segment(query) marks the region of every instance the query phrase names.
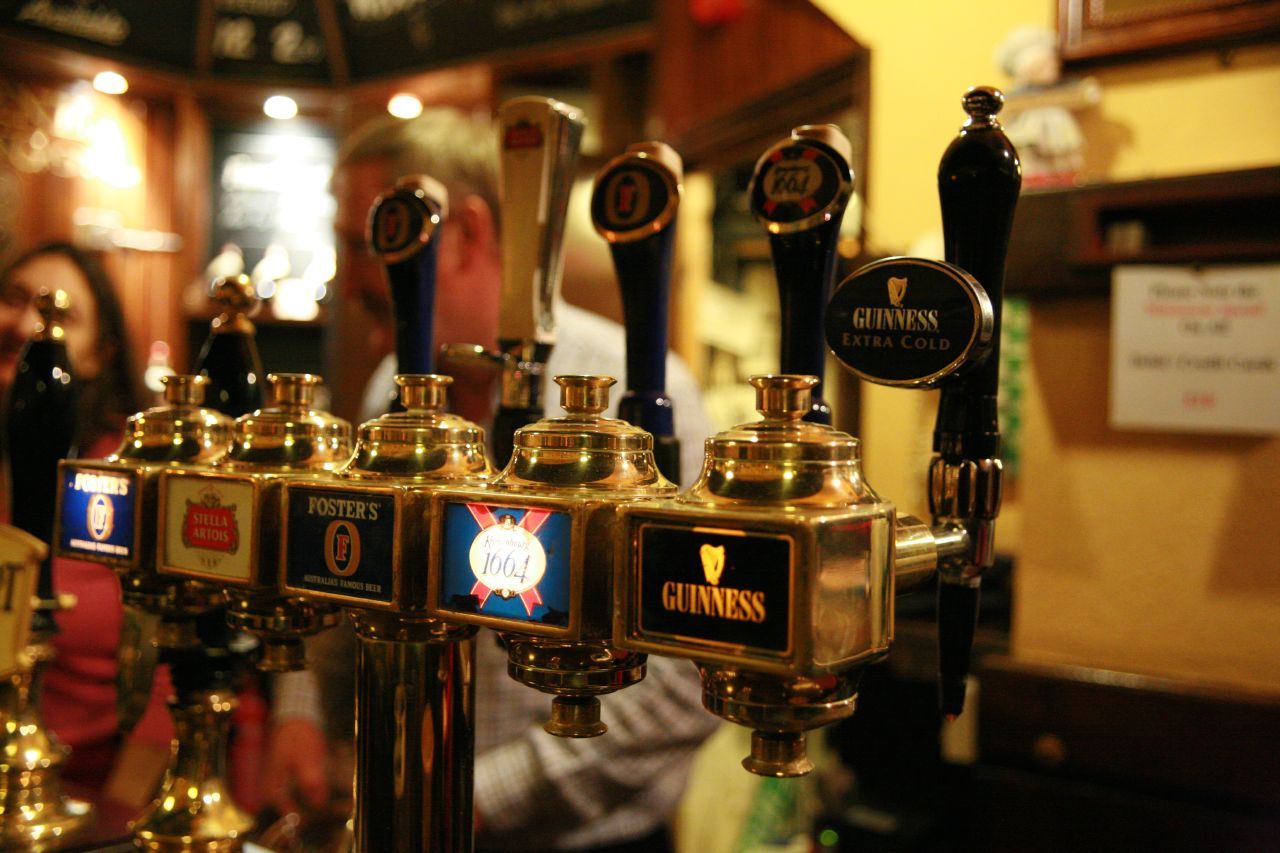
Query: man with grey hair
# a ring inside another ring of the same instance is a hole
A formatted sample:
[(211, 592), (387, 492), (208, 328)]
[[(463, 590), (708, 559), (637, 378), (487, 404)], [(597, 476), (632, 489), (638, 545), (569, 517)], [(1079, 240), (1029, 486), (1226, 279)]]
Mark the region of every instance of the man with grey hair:
[[(548, 712), (546, 696), (509, 678), (505, 653), (486, 630), (477, 639), (475, 808), (477, 815), (477, 846), (482, 850), (533, 850), (660, 851), (669, 847), (665, 826), (681, 793), (693, 752), (719, 722), (700, 707), (700, 681), (688, 662), (650, 657), (647, 677), (641, 683), (603, 698), (602, 715), (610, 730), (602, 737), (583, 740), (552, 737), (540, 727)], [(376, 196), (403, 174), (423, 173), (443, 182), (449, 191), (449, 217), (437, 232), (439, 242), (435, 340), (439, 343), (475, 343), (495, 347), (501, 279), (496, 188), (496, 139), (490, 124), (451, 110), (429, 110), (415, 120), (379, 119), (358, 130), (342, 148), (335, 183), (339, 198), (338, 232), (343, 245), (344, 282), (375, 315), (368, 328), (373, 352), (391, 353), (391, 321), (385, 276), (363, 249), (365, 216)], [(292, 789), (314, 803), (324, 798), (323, 761), (326, 750), (314, 693), (308, 698), (308, 673), (284, 678), (276, 708), (267, 795), (278, 805), (291, 805)], [(624, 371), (623, 330), (616, 324), (563, 302), (557, 306), (559, 337), (546, 374), (593, 373), (621, 377)], [(670, 355), (667, 371), (682, 445), (688, 452), (681, 465), (687, 480), (699, 469), (701, 442), (710, 432), (695, 381), (681, 361)], [(496, 390), (492, 373), (450, 363), (455, 382), (450, 391), (453, 410), (481, 424), (491, 420)], [(395, 363), (388, 353), (369, 384), (365, 416), (385, 410)], [(321, 681), (350, 680), (351, 653), (312, 656), (346, 663), (345, 672), (321, 674)]]

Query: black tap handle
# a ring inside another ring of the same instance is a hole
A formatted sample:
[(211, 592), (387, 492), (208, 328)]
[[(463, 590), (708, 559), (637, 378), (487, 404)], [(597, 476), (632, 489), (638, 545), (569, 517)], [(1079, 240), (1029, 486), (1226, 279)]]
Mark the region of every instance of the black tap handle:
[(211, 285), (210, 298), (219, 309), (219, 314), (211, 323), (210, 333), (203, 346), (191, 372), (209, 379), (205, 394), (206, 405), (234, 418), (261, 408), (264, 403), (263, 387), (265, 376), (256, 343), (256, 331), (251, 319), (260, 307), (260, 300), (249, 276), (239, 275), (215, 280)]
[(672, 482), (679, 482), (679, 443), (675, 437), (672, 402), (666, 393), (666, 355), (668, 347), (670, 280), (683, 167), (680, 155), (662, 142), (645, 142), (630, 146), (625, 153), (610, 161), (597, 175), (591, 202), (591, 215), (597, 231), (609, 242), (621, 291), (626, 337), (626, 391), (619, 404), (619, 416), (654, 435), (654, 451), (659, 470)]
[[(998, 493), (1000, 439), (997, 410), (1000, 329), (1005, 257), (1021, 180), (1018, 156), (995, 117), (1003, 105), (1003, 94), (990, 87), (974, 87), (964, 95), (963, 106), (969, 118), (942, 158), (938, 175), (947, 261), (964, 269), (980, 282), (990, 302), (994, 321), (991, 346), (985, 361), (943, 384), (934, 435), (934, 447), (943, 464), (984, 463), (983, 467), (993, 472), (994, 479), (986, 491)], [(940, 706), (945, 715), (954, 716), (962, 712), (979, 601), (981, 575), (993, 553), (991, 537), (998, 500), (992, 500), (984, 517), (963, 520), (970, 527), (971, 555), (963, 564), (944, 566), (939, 574), (938, 598)]]
[(437, 244), (433, 238), (439, 225), (447, 214), (447, 191), (441, 183), (424, 175), (405, 176), (376, 200), (369, 213), (367, 238), (369, 247), (385, 264), (390, 286), (395, 325), (395, 346), (398, 374), (429, 374), (435, 372), (434, 322)]
[(813, 390), (812, 407), (805, 420), (830, 424), (832, 411), (821, 395), (825, 361), (824, 313), (834, 280), (840, 224), (854, 184), (850, 164), (851, 144), (833, 124), (797, 127), (788, 138), (772, 146), (757, 162), (748, 193), (753, 214), (768, 230), (779, 292), (782, 322), (780, 367), (783, 374), (808, 374), (820, 378)]
[[(7, 428), (11, 503), (11, 524), (46, 543), (52, 544), (59, 478), (57, 474), (59, 460), (75, 456), (77, 434), (77, 389), (61, 327), (70, 305), (65, 291), (41, 290), (34, 301), (41, 318), (34, 334), (22, 349), (9, 401)], [(38, 633), (55, 630), (51, 615), (57, 597), (52, 583), (52, 547), (40, 565), (36, 593), (42, 604), (33, 614), (33, 627)]]

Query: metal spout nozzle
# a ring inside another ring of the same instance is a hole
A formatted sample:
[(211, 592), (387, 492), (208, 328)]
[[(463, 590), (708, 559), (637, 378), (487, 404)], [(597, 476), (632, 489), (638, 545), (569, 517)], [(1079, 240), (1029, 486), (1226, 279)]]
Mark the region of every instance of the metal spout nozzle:
[(796, 777), (806, 775), (814, 769), (814, 765), (807, 755), (805, 734), (801, 732), (766, 732), (752, 731), (751, 752), (741, 763), (745, 769), (757, 775), (781, 778)]
[(600, 720), (600, 701), (595, 696), (554, 696), (552, 702), (551, 720), (544, 724), (544, 730), (553, 735), (560, 737), (586, 738), (603, 735), (607, 730), (607, 725)]

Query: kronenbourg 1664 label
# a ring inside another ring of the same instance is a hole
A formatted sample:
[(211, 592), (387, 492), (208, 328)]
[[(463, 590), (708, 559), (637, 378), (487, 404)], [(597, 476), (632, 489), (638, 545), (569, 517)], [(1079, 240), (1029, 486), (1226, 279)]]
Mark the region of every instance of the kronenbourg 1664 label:
[(253, 486), (251, 482), (191, 476), (170, 476), (166, 487), (164, 568), (201, 576), (211, 576), (238, 581), (248, 581), (252, 578)]
[(555, 510), (476, 503), (450, 503), (445, 508), (444, 523), (441, 607), (459, 612), (562, 626), (568, 625), (571, 520), (567, 514)]

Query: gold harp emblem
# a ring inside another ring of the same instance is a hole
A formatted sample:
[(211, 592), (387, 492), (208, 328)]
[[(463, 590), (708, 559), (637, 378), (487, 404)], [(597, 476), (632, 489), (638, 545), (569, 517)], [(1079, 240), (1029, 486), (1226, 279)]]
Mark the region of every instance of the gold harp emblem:
[(902, 307), (902, 302), (908, 285), (908, 281), (906, 277), (888, 277), (888, 294), (890, 302), (893, 307)]
[(712, 546), (704, 543), (699, 550), (703, 570), (706, 581), (713, 586), (718, 585), (724, 569), (725, 557), (725, 546)]

